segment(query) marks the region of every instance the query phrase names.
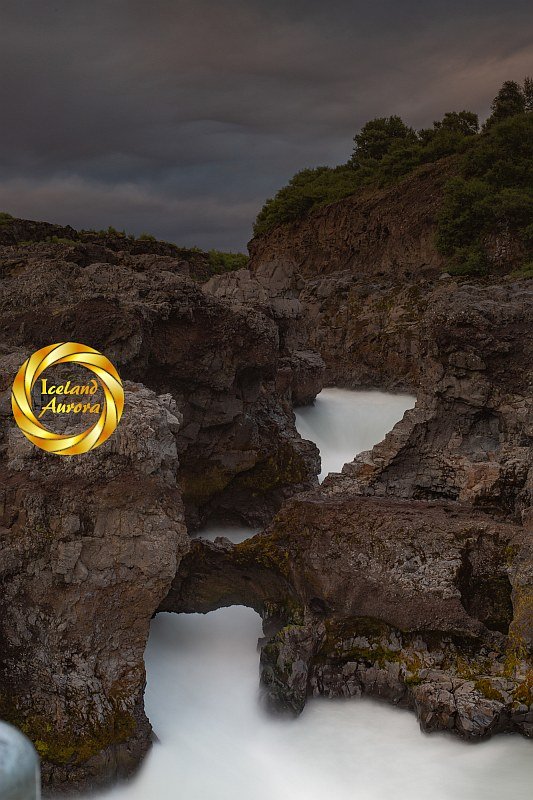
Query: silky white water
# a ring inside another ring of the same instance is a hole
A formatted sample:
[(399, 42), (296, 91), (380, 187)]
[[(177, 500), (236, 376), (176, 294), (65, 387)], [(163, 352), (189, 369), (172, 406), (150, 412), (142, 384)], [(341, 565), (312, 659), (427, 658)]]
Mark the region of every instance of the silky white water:
[(330, 472), (339, 472), (344, 464), (352, 460), (356, 454), (370, 449), (385, 436), (403, 416), (405, 411), (414, 406), (415, 399), (411, 395), (401, 394), (390, 394), (375, 390), (359, 391), (332, 388), (321, 391), (312, 406), (301, 408), (296, 411), (296, 425), (301, 437), (314, 441), (320, 450), (322, 462), (320, 481)]
[[(468, 745), (446, 734), (423, 735), (413, 714), (369, 699), (311, 700), (298, 720), (274, 718), (262, 710), (259, 701), (257, 640), (261, 633), (260, 619), (254, 611), (240, 606), (201, 615), (159, 614), (152, 623), (146, 654), (147, 679), (146, 710), (158, 738), (136, 779), (103, 793), (105, 800), (333, 800), (501, 800), (502, 796), (520, 800), (531, 800), (533, 781), (532, 744), (519, 736), (502, 736), (477, 745)], [(412, 398), (381, 393), (325, 390), (314, 406), (297, 413), (299, 432), (319, 443), (326, 470), (338, 471), (344, 461), (379, 440), (414, 402)], [(237, 541), (251, 534), (243, 529), (210, 529), (202, 534), (212, 539), (218, 533)]]

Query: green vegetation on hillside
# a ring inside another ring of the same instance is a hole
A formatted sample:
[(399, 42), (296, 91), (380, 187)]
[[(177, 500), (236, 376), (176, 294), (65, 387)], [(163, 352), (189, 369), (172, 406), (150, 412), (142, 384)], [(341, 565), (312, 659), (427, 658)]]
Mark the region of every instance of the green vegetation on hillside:
[(227, 252), (211, 249), (208, 253), (209, 265), (213, 274), (220, 274), (241, 269), (246, 267), (248, 263), (248, 256), (242, 253)]
[(417, 131), (409, 127), (397, 116), (370, 120), (354, 138), (354, 152), (347, 163), (333, 168), (324, 166), (313, 169), (305, 169), (295, 175), (288, 184), (279, 191), (274, 198), (267, 200), (257, 218), (254, 228), (254, 235), (260, 235), (280, 224), (291, 222), (318, 208), (355, 193), (367, 186), (383, 186), (394, 182), (424, 163), (431, 163), (447, 155), (464, 152), (476, 135), (478, 128), (478, 117), (470, 111), (448, 113), (431, 128)]
[(320, 207), (355, 193), (361, 184), (358, 181), (356, 171), (349, 165), (342, 165), (334, 168), (324, 166), (300, 171), (292, 178), (287, 186), (278, 191), (273, 199), (268, 199), (257, 217), (254, 227), (254, 235), (259, 235), (268, 231), (280, 224), (293, 221)]
[(256, 220), (253, 234), (260, 235), (279, 225), (296, 220), (321, 207), (372, 186), (380, 187), (392, 184), (422, 165), (450, 156), (456, 156), (458, 175), (446, 186), (444, 206), (438, 222), (437, 247), (449, 259), (451, 271), (466, 274), (483, 274), (489, 268), (485, 245), (489, 236), (512, 235), (525, 254), (524, 271), (533, 259), (533, 80), (527, 77), (522, 86), (512, 81), (505, 82), (492, 103), (492, 113), (480, 132), (477, 114), (470, 111), (448, 112), (430, 128), (414, 131), (397, 116), (378, 118), (367, 122), (354, 138), (354, 150), (347, 163), (333, 168), (324, 166), (300, 171), (272, 198), (266, 201)]
[(451, 180), (446, 187), (444, 205), (439, 218), (437, 234), (437, 248), (450, 259), (450, 271), (460, 274), (485, 274), (489, 268), (485, 244), (490, 237), (512, 238), (524, 253), (524, 270), (533, 257), (533, 114), (522, 113), (489, 125), (485, 134), (479, 137), (474, 148), (461, 160), (459, 176)]
[(228, 252), (212, 249), (207, 252), (197, 247), (180, 247), (173, 243), (157, 239), (154, 235), (144, 232), (137, 236), (110, 226), (103, 230), (87, 229), (76, 231), (69, 229), (76, 238), (69, 238), (49, 233), (50, 230), (58, 230), (58, 226), (17, 219), (7, 212), (0, 212), (0, 229), (8, 235), (8, 244), (23, 247), (30, 247), (45, 244), (49, 245), (80, 246), (88, 243), (98, 243), (116, 251), (132, 252), (136, 254), (144, 253), (168, 256), (189, 262), (190, 274), (192, 278), (201, 282), (208, 280), (212, 276), (246, 268), (248, 264), (248, 255), (238, 252)]

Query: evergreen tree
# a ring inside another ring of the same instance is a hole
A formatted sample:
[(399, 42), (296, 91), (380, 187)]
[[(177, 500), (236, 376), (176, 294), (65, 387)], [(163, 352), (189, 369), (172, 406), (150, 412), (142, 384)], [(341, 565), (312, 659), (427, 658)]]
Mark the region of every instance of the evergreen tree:
[(505, 81), (500, 90), (494, 99), (491, 106), (492, 113), (485, 125), (486, 130), (495, 123), (507, 118), (512, 117), (525, 112), (526, 108), (526, 100), (522, 89), (519, 84), (514, 81)]

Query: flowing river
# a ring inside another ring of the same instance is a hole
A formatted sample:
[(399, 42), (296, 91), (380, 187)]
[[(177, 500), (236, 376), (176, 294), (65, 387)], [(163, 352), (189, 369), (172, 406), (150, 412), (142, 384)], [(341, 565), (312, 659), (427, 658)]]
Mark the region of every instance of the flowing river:
[[(158, 739), (136, 778), (98, 796), (104, 800), (351, 800), (496, 800), (509, 796), (516, 800), (532, 800), (533, 766), (531, 743), (518, 736), (500, 736), (477, 745), (467, 744), (447, 734), (423, 735), (413, 714), (370, 699), (310, 700), (300, 718), (293, 720), (270, 717), (259, 705), (257, 638), (262, 635), (260, 618), (253, 610), (234, 606), (204, 615), (159, 614), (153, 621), (146, 653), (147, 680), (146, 709)], [(323, 472), (336, 471), (356, 453), (369, 448), (383, 437), (414, 403), (412, 396), (330, 389), (322, 391), (314, 406), (298, 411), (297, 426), (303, 437), (314, 440), (322, 451)], [(210, 528), (200, 534), (210, 538), (223, 534), (238, 542), (252, 534), (249, 530)]]

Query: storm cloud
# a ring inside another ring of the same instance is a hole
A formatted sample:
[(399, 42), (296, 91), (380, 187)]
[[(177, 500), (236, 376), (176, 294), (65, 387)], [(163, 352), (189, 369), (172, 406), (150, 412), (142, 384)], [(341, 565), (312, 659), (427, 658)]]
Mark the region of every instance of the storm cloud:
[(366, 2), (282, 0), (98, 0), (86, 1), (0, 0), (0, 109), (0, 211), (82, 227), (117, 227), (137, 234), (144, 231), (183, 245), (243, 250), (260, 205), (302, 167), (344, 162), (350, 154), (354, 132), (369, 118), (397, 113), (414, 126), (425, 126), (448, 110), (472, 109), (484, 116), (502, 80), (519, 79), (533, 71), (532, 9), (531, 2), (485, 0), (434, 2), (381, 0)]

